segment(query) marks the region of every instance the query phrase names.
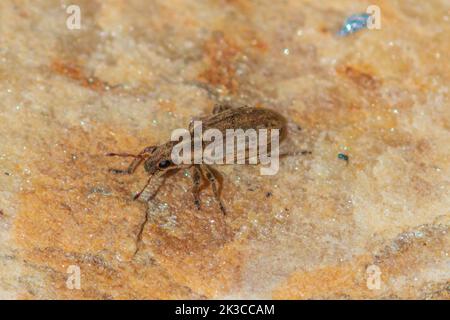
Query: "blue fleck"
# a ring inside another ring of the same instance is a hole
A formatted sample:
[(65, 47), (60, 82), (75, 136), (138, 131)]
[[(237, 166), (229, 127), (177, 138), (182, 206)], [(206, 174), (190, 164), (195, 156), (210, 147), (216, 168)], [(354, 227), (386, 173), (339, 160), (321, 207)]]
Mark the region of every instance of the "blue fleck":
[(348, 162), (349, 158), (346, 154), (340, 153), (338, 154), (338, 158), (344, 160)]
[(367, 22), (370, 16), (370, 15), (366, 13), (363, 13), (359, 14), (354, 14), (347, 18), (338, 34), (338, 35), (342, 36), (346, 36), (367, 27)]

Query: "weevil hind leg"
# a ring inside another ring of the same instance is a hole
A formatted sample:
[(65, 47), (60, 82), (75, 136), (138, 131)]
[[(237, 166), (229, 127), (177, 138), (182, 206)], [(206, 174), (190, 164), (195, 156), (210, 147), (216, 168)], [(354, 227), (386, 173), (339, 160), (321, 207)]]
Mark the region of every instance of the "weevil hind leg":
[(194, 203), (197, 209), (200, 210), (200, 195), (199, 197), (201, 179), (202, 177), (201, 170), (199, 165), (194, 165), (193, 168), (193, 173), (192, 177), (193, 183), (193, 187), (192, 191), (194, 199)]
[(219, 178), (218, 180), (217, 177), (220, 174), (217, 172), (208, 165), (202, 165), (203, 169), (205, 170), (206, 176), (210, 183), (216, 200), (218, 203), (223, 214), (226, 215), (226, 210), (221, 199), (220, 195), (222, 187), (222, 184)]
[(200, 117), (194, 117), (190, 120), (189, 124), (188, 129), (191, 133), (193, 131), (194, 127), (194, 122), (201, 121), (204, 119)]

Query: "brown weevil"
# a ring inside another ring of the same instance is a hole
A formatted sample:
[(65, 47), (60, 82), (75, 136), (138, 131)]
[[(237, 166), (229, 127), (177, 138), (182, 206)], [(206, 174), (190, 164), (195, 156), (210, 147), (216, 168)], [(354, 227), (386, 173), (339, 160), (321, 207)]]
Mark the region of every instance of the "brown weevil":
[[(178, 164), (173, 161), (172, 156), (172, 151), (175, 145), (179, 143), (178, 141), (170, 141), (159, 146), (148, 146), (138, 154), (120, 153), (108, 153), (107, 156), (130, 157), (134, 159), (126, 170), (110, 169), (111, 172), (117, 174), (133, 174), (138, 167), (143, 163), (146, 171), (150, 176), (146, 184), (142, 190), (134, 196), (134, 200), (138, 199), (144, 191), (149, 185), (153, 177), (157, 176), (161, 177), (170, 172), (184, 168), (192, 168), (193, 190), (192, 188), (195, 206), (200, 210), (200, 204), (199, 191), (202, 177), (205, 176), (211, 185), (215, 199), (218, 203), (223, 214), (227, 213), (220, 196), (221, 181), (219, 173), (208, 164), (203, 163), (197, 164)], [(240, 129), (244, 130), (253, 129), (255, 130), (264, 129), (270, 130), (277, 129), (279, 133), (279, 142), (287, 135), (286, 119), (278, 113), (269, 109), (250, 107), (245, 106), (236, 108), (226, 105), (219, 104), (214, 107), (212, 116), (201, 118), (203, 130), (214, 129), (218, 130), (225, 135), (228, 129)], [(189, 132), (193, 137), (194, 133), (194, 128), (191, 123), (189, 127)], [(258, 148), (258, 157), (260, 151)], [(270, 148), (270, 142), (268, 144)]]

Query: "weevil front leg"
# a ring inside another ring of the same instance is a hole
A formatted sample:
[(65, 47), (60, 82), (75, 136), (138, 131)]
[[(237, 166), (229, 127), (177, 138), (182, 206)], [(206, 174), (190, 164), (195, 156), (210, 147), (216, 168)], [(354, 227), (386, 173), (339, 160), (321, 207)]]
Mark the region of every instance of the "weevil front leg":
[(202, 175), (201, 174), (201, 170), (199, 165), (194, 165), (193, 168), (193, 173), (192, 177), (193, 181), (193, 188), (192, 190), (194, 199), (194, 203), (197, 209), (200, 210), (200, 199), (199, 195), (201, 179)]
[(206, 172), (206, 176), (210, 183), (216, 200), (218, 203), (223, 214), (226, 215), (226, 212), (225, 207), (222, 202), (220, 195), (220, 191), (217, 185), (217, 181), (215, 173), (213, 169), (208, 165), (203, 165), (202, 167), (204, 168)]
[(111, 172), (115, 174), (133, 174), (135, 171), (143, 161), (147, 158), (149, 154), (155, 150), (156, 146), (150, 146), (148, 147), (147, 147), (138, 154), (137, 155), (126, 153), (107, 153), (106, 156), (128, 157), (133, 157), (134, 159), (126, 170), (116, 169), (110, 169), (110, 173)]

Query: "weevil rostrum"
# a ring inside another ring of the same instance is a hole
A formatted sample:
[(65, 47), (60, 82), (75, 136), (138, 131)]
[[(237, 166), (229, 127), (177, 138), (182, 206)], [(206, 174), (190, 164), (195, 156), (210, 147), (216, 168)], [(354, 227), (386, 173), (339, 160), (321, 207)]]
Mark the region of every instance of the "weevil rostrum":
[[(204, 163), (198, 164), (176, 164), (172, 158), (172, 150), (179, 141), (170, 141), (160, 145), (148, 146), (138, 154), (120, 153), (108, 153), (107, 156), (127, 157), (134, 158), (127, 169), (123, 170), (115, 169), (110, 169), (111, 172), (117, 174), (133, 174), (138, 167), (143, 163), (146, 171), (149, 175), (149, 179), (143, 189), (135, 195), (134, 200), (138, 199), (150, 184), (153, 177), (158, 176), (163, 177), (169, 173), (182, 168), (193, 170), (192, 176), (193, 184), (192, 192), (195, 206), (200, 210), (200, 204), (199, 191), (202, 179), (205, 175), (211, 186), (214, 196), (223, 214), (227, 214), (225, 208), (220, 196), (221, 184), (220, 174), (208, 164)], [(210, 129), (218, 129), (224, 136), (227, 129), (240, 129), (244, 130), (252, 129), (256, 130), (265, 129), (269, 132), (275, 128), (279, 134), (279, 143), (286, 137), (287, 131), (286, 119), (278, 113), (270, 109), (250, 107), (246, 106), (234, 108), (228, 105), (218, 104), (213, 109), (213, 115), (201, 118), (202, 125), (205, 130)], [(189, 133), (193, 136), (194, 130), (192, 123), (189, 127)], [(257, 157), (261, 156), (259, 147)], [(270, 141), (268, 140), (267, 144), (270, 149)], [(250, 153), (245, 149), (246, 156)], [(202, 142), (202, 148), (207, 147)], [(249, 144), (245, 144), (246, 148)]]

